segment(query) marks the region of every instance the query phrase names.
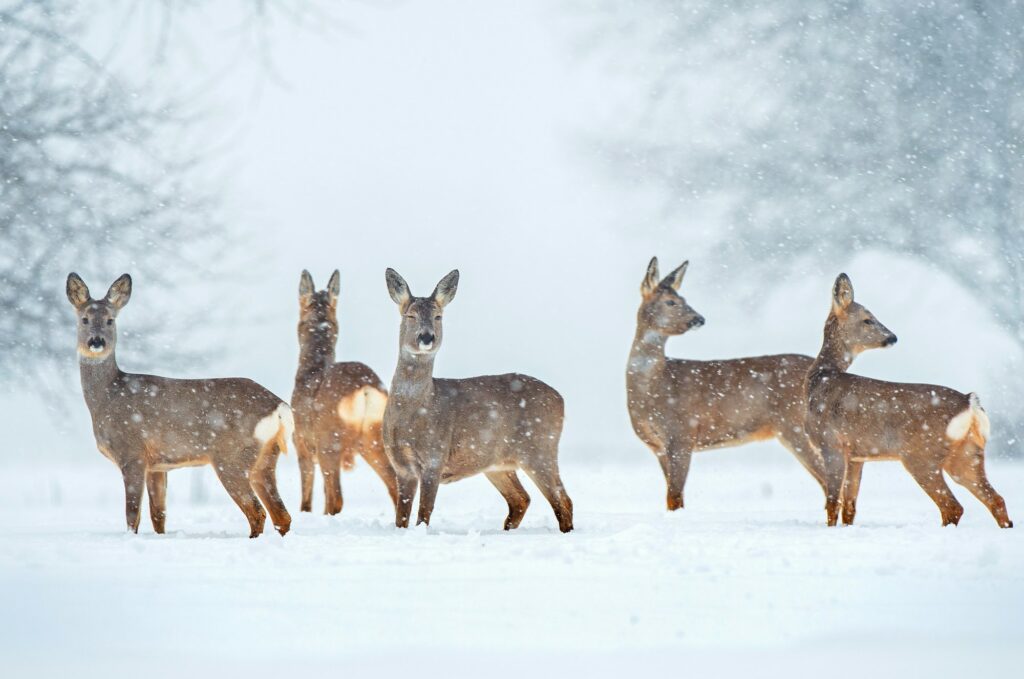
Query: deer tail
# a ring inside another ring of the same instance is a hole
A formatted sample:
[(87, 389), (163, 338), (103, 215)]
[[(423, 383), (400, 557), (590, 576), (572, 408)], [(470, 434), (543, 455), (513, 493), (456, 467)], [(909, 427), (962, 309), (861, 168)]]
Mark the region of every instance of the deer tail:
[(281, 402), (274, 411), (259, 421), (254, 430), (254, 436), (260, 443), (264, 445), (271, 441), (275, 440), (280, 452), (286, 454), (288, 450), (287, 440), (292, 437), (295, 428), (293, 412), (287, 404)]
[(968, 396), (968, 406), (949, 421), (946, 430), (946, 436), (952, 441), (959, 442), (968, 440), (980, 448), (984, 448), (990, 435), (990, 421), (976, 393), (972, 392)]
[[(338, 416), (345, 425), (357, 430), (365, 436), (373, 426), (381, 422), (387, 401), (387, 394), (373, 385), (365, 385), (339, 401), (338, 406)], [(352, 468), (355, 463), (355, 450), (350, 448), (342, 451), (342, 465), (346, 470)]]

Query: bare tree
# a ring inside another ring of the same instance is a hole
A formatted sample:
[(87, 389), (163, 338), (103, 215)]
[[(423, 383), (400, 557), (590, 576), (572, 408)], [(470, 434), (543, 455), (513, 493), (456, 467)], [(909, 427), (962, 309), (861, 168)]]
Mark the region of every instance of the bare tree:
[[(191, 162), (166, 152), (158, 141), (187, 127), (187, 120), (176, 117), (170, 104), (145, 93), (130, 91), (78, 42), (85, 28), (74, 4), (54, 1), (12, 2), (0, 7), (0, 243), (0, 307), (0, 374), (15, 381), (69, 362), (69, 318), (63, 298), (63, 281), (70, 268), (108, 277), (115, 275), (110, 266), (130, 267), (156, 286), (168, 286), (174, 276), (188, 275), (214, 260), (223, 240), (211, 197), (189, 186)], [(133, 339), (150, 359), (162, 362), (195, 358), (196, 353), (160, 342), (151, 324)]]
[[(69, 373), (70, 320), (63, 296), (63, 280), (70, 269), (111, 279), (128, 268), (154, 289), (170, 292), (183, 281), (201, 278), (209, 285), (212, 271), (222, 267), (231, 236), (219, 217), (219, 205), (199, 156), (181, 151), (182, 142), (204, 118), (184, 113), (187, 96), (174, 93), (152, 75), (147, 84), (130, 83), (108, 66), (121, 36), (154, 27), (160, 37), (153, 48), (151, 75), (173, 47), (189, 43), (189, 28), (211, 4), (206, 0), (164, 0), (158, 4), (128, 0), (104, 5), (68, 0), (0, 0), (0, 309), (0, 375), (9, 386), (46, 372)], [(193, 94), (224, 76), (247, 55), (272, 76), (270, 28), (282, 20), (319, 30), (336, 25), (316, 0), (299, 3), (238, 0), (225, 17), (236, 24), (225, 39), (236, 41), (228, 63), (188, 84)], [(133, 366), (142, 368), (193, 363), (210, 353), (201, 343), (168, 342), (168, 323), (142, 310), (132, 325)], [(94, 23), (104, 10), (116, 31), (98, 58), (85, 46), (98, 31)]]
[(617, 170), (636, 180), (661, 182), (669, 191), (671, 207), (714, 201), (727, 207), (722, 247), (747, 259), (742, 264), (778, 272), (780, 258), (812, 257), (832, 264), (865, 247), (896, 251), (935, 263), (976, 295), (995, 320), (1024, 346), (1024, 243), (1022, 182), (1024, 171), (1024, 3), (959, 0), (930, 3), (894, 3), (879, 1), (764, 3), (748, 0), (671, 2), (647, 0), (639, 11), (606, 4), (604, 29), (623, 37), (650, 74), (648, 100), (641, 105), (634, 131), (607, 144)]

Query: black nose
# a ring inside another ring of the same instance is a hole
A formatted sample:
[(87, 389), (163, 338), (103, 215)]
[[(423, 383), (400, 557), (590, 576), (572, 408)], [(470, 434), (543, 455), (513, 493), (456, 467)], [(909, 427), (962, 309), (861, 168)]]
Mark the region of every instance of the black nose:
[(689, 321), (688, 328), (694, 328), (703, 326), (705, 323), (705, 318), (699, 315)]
[(425, 345), (429, 345), (433, 344), (436, 336), (432, 333), (426, 332), (418, 335), (417, 339), (419, 344)]
[(891, 346), (897, 343), (897, 337), (894, 335), (889, 335), (885, 340), (883, 344), (886, 347)]
[(91, 337), (87, 343), (89, 348), (98, 350), (104, 348), (106, 344), (106, 340), (101, 337)]

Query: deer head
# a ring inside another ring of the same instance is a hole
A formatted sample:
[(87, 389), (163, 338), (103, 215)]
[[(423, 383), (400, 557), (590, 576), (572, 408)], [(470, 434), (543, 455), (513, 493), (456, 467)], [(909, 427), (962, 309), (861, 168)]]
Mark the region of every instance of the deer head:
[(434, 355), (439, 348), (442, 340), (442, 317), (445, 306), (453, 300), (456, 293), (459, 279), (459, 270), (453, 270), (440, 280), (430, 297), (413, 297), (405, 280), (394, 269), (388, 268), (385, 273), (389, 294), (398, 306), (402, 317), (400, 329), (400, 348), (402, 352), (414, 355)]
[(67, 297), (79, 316), (77, 346), (79, 355), (90, 360), (103, 360), (113, 353), (116, 342), (116, 318), (119, 312), (129, 301), (132, 290), (132, 279), (127, 273), (122, 275), (111, 285), (104, 298), (99, 300), (93, 299), (86, 284), (77, 273), (72, 272), (68, 276), (66, 284)]
[(878, 321), (868, 309), (854, 301), (854, 292), (851, 280), (845, 273), (840, 273), (836, 280), (833, 289), (832, 307), (826, 328), (832, 328), (832, 333), (844, 353), (851, 358), (866, 350), (891, 346), (897, 342), (897, 336)]
[(663, 279), (659, 279), (658, 262), (657, 257), (652, 257), (641, 287), (642, 301), (638, 314), (638, 323), (645, 328), (666, 336), (683, 334), (689, 330), (704, 325), (705, 319), (688, 304), (678, 291), (688, 266), (688, 260), (671, 272)]
[(337, 303), (340, 292), (340, 274), (338, 270), (333, 271), (325, 290), (316, 291), (312, 277), (306, 269), (302, 271), (299, 289), (300, 315), (298, 330), (300, 346), (315, 342), (330, 347), (334, 347), (338, 338)]

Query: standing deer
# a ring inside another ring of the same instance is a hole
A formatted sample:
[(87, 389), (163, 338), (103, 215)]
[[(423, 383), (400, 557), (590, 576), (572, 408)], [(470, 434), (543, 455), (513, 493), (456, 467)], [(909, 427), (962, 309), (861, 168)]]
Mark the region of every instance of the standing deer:
[(684, 263), (660, 280), (657, 257), (651, 259), (641, 286), (642, 299), (637, 316), (637, 327), (626, 370), (627, 405), (635, 433), (657, 456), (667, 483), (667, 509), (676, 510), (684, 507), (684, 488), (693, 452), (774, 438), (789, 449), (825, 490), (824, 466), (819, 453), (808, 439), (804, 427), (805, 400), (802, 382), (812, 359), (806, 355), (788, 354), (724, 360), (701, 361), (666, 358), (665, 345), (669, 336), (681, 335), (705, 322), (678, 292), (689, 262)]
[(93, 300), (85, 283), (76, 273), (70, 273), (66, 285), (67, 296), (79, 316), (77, 345), (82, 385), (99, 451), (120, 468), (125, 485), (127, 526), (131, 532), (138, 532), (142, 492), (148, 488), (151, 519), (156, 534), (165, 532), (166, 471), (177, 468), (210, 464), (232, 499), (244, 513), (250, 525), (250, 538), (263, 532), (267, 510), (281, 536), (288, 532), (291, 520), (276, 488), (276, 464), (279, 453), (288, 451), (286, 441), (294, 426), (290, 407), (265, 388), (248, 379), (175, 379), (120, 371), (115, 356), (117, 315), (130, 299), (133, 284), (128, 274), (121, 275), (110, 287), (104, 299)]
[(560, 479), (557, 456), (564, 415), (564, 401), (558, 392), (544, 383), (526, 375), (510, 374), (459, 379), (434, 379), (433, 364), (442, 340), (442, 312), (455, 296), (459, 277), (458, 270), (450, 272), (439, 283), (430, 297), (413, 297), (404, 279), (390, 267), (386, 272), (387, 287), (402, 316), (399, 341), (399, 358), (383, 420), (384, 446), (398, 476), (398, 501), (395, 525), (407, 528), (418, 484), (420, 500), (417, 523), (429, 523), (439, 485), (483, 473), (507, 501), (509, 512), (504, 524), (505, 531), (518, 527), (530, 501), (515, 472), (521, 468), (534, 482), (551, 505), (562, 532), (572, 531), (573, 505)]
[(319, 462), (325, 489), (325, 513), (333, 515), (342, 511), (343, 501), (340, 480), (341, 469), (351, 469), (358, 451), (383, 481), (393, 502), (397, 504), (397, 482), (394, 471), (384, 451), (381, 433), (381, 423), (387, 398), (383, 383), (367, 365), (356, 362), (335, 363), (335, 350), (338, 336), (337, 303), (340, 290), (340, 273), (335, 269), (325, 290), (316, 292), (311, 274), (303, 270), (299, 290), (300, 317), (298, 327), (300, 354), (292, 400), (296, 424), (295, 439), (301, 475), (302, 496), (301, 511), (311, 511), (314, 473), (314, 465)]
[(855, 302), (852, 284), (846, 274), (840, 274), (834, 284), (831, 309), (825, 324), (822, 348), (807, 374), (808, 432), (822, 451), (826, 467), (827, 525), (836, 526), (840, 501), (844, 525), (853, 524), (864, 461), (898, 460), (940, 509), (943, 525), (957, 524), (964, 510), (943, 479), (943, 470), (985, 504), (1001, 528), (1012, 527), (1004, 501), (987, 480), (984, 465), (984, 450), (989, 433), (989, 421), (975, 393), (965, 394), (937, 385), (886, 382), (846, 373), (854, 358), (862, 351), (894, 345), (898, 339), (863, 306)]

